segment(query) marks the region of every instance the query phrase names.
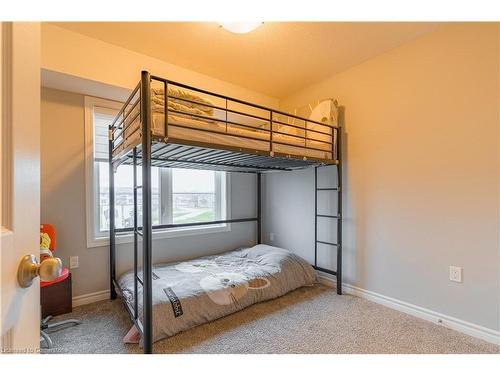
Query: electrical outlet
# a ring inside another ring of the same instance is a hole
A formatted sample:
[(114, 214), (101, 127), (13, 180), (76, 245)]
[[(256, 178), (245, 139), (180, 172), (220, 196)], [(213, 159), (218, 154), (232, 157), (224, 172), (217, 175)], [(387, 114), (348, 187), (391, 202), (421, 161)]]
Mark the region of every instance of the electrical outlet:
[(450, 281), (461, 283), (462, 281), (462, 271), (463, 271), (462, 267), (454, 266), (449, 266), (449, 277)]
[(269, 235), (270, 241), (274, 241), (275, 237), (275, 234), (271, 232)]
[(78, 256), (70, 256), (70, 264), (69, 268), (72, 269), (78, 268), (79, 266), (79, 260)]

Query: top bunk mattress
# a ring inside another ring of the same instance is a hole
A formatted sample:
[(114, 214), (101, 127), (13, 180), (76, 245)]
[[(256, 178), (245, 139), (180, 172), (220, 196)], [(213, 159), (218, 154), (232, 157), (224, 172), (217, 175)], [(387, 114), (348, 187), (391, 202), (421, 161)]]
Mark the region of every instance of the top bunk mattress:
[[(233, 313), (253, 304), (278, 297), (300, 287), (313, 284), (316, 280), (315, 270), (305, 260), (287, 250), (266, 245), (257, 245), (251, 248), (246, 248), (184, 262), (153, 265), (153, 340), (157, 341), (193, 327)], [(127, 303), (134, 304), (134, 275), (132, 270), (121, 276), (118, 282)], [(139, 317), (142, 317), (142, 306), (143, 296), (141, 284), (138, 283), (138, 297)]]
[[(152, 119), (152, 134), (163, 139), (166, 135), (170, 139), (190, 141), (244, 149), (253, 149), (261, 151), (270, 151), (272, 140), (272, 151), (290, 156), (332, 160), (336, 152), (334, 148), (336, 133), (331, 126), (336, 123), (322, 125), (305, 121), (296, 123), (294, 119), (284, 115), (274, 114), (272, 128), (273, 132), (271, 140), (270, 128), (269, 113), (262, 113), (262, 110), (247, 107), (243, 108), (238, 107), (239, 113), (227, 111), (221, 108), (211, 108), (215, 104), (208, 99), (196, 94), (184, 90), (172, 88), (168, 89), (167, 111), (168, 111), (167, 129), (165, 129), (165, 96), (162, 88), (152, 89), (151, 101)], [(139, 107), (135, 106), (125, 121), (125, 127), (123, 141), (117, 150), (117, 154), (124, 150), (128, 150), (140, 142), (140, 126)], [(336, 113), (327, 121), (336, 122)]]

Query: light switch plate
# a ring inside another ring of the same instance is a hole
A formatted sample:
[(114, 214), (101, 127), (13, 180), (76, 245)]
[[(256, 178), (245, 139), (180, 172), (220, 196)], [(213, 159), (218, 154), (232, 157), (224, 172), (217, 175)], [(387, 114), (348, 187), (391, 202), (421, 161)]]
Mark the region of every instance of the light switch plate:
[(79, 266), (79, 260), (78, 256), (70, 256), (70, 264), (69, 268), (72, 269), (78, 268)]
[(449, 266), (449, 277), (450, 281), (461, 283), (462, 281), (462, 274), (463, 270), (462, 267), (454, 266)]

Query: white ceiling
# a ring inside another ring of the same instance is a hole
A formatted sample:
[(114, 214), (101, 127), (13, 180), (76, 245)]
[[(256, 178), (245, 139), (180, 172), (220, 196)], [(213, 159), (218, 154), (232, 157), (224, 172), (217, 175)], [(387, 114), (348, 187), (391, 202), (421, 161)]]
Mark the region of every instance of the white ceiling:
[(54, 23), (58, 26), (132, 50), (226, 81), (279, 98), (285, 97), (305, 87), (349, 68), (366, 60), (403, 44), (424, 34), (434, 31), (441, 24), (435, 23), (378, 23), (288, 22), (284, 23), (266, 22), (256, 30), (246, 34), (233, 34), (210, 22), (161, 22), (157, 23), (121, 22), (80, 22), (76, 23)]

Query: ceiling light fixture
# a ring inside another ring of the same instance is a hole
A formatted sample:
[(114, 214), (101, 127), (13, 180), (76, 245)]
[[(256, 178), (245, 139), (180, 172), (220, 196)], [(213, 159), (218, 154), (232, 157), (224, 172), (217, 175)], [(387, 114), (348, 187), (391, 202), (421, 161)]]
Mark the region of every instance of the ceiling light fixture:
[(264, 23), (262, 22), (229, 22), (227, 23), (220, 23), (220, 26), (226, 30), (231, 32), (234, 33), (242, 34), (250, 32), (256, 29)]

